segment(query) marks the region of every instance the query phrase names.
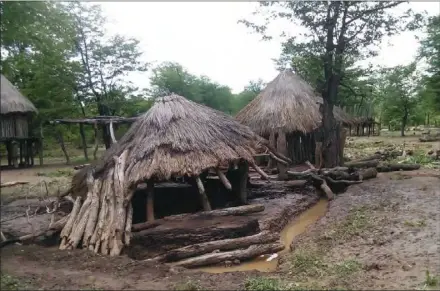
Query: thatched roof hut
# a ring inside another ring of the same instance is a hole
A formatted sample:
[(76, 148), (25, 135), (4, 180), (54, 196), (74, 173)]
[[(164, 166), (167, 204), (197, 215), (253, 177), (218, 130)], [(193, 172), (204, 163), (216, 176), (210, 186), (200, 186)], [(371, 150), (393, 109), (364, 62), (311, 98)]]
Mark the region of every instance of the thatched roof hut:
[(1, 114), (18, 113), (26, 113), (33, 112), (37, 113), (38, 112), (34, 105), (33, 105), (31, 101), (21, 94), (15, 86), (1, 73), (1, 101), (0, 112)]
[(174, 176), (196, 176), (208, 169), (228, 165), (241, 159), (253, 164), (255, 150), (264, 140), (257, 135), (248, 127), (239, 123), (229, 116), (213, 109), (191, 101), (183, 97), (173, 94), (173, 95), (157, 99), (151, 109), (137, 120), (123, 137), (110, 149), (104, 155), (102, 164), (98, 167), (97, 172), (103, 169), (108, 169), (114, 165), (114, 156), (120, 156), (125, 150), (127, 153), (125, 174), (131, 183), (136, 183), (154, 178), (158, 180), (168, 180)]
[[(246, 106), (236, 115), (236, 119), (242, 123), (249, 126), (256, 132), (262, 135), (268, 135), (274, 130), (281, 128), (287, 133), (296, 132), (309, 133), (316, 129), (320, 126), (322, 117), (319, 111), (319, 107), (318, 103), (322, 103), (322, 99), (306, 81), (296, 74), (289, 70), (284, 70), (272, 81), (268, 85), (257, 97)], [(339, 107), (334, 106), (334, 115), (337, 121), (342, 122), (350, 122), (350, 116)]]
[[(129, 245), (133, 210), (131, 201), (138, 185), (146, 183), (146, 213), (148, 222), (154, 220), (153, 194), (155, 190), (154, 183), (182, 177), (191, 185), (195, 185), (203, 210), (212, 210), (203, 184), (204, 176), (209, 170), (215, 171), (225, 188), (237, 195), (242, 202), (246, 202), (246, 188), (248, 176), (248, 165), (253, 166), (262, 176), (266, 175), (255, 164), (253, 156), (258, 148), (266, 145), (267, 141), (255, 134), (250, 128), (237, 122), (231, 117), (220, 112), (188, 100), (178, 95), (174, 95), (158, 98), (148, 112), (138, 118), (124, 136), (105, 153), (100, 164), (84, 168), (73, 177), (71, 192), (76, 199), (74, 209), (71, 214), (73, 218), (67, 222), (61, 234), (62, 240), (60, 248), (74, 249), (82, 239), (84, 246), (105, 254), (119, 254), (123, 245)], [(227, 174), (236, 180), (228, 180)], [(88, 228), (84, 229), (83, 219)], [(224, 168), (228, 169), (228, 173), (224, 174)]]
[[(315, 143), (313, 134), (322, 122), (322, 118), (319, 107), (323, 100), (308, 83), (304, 81), (301, 77), (289, 70), (284, 70), (272, 81), (268, 85), (257, 97), (246, 106), (236, 115), (236, 119), (242, 123), (249, 126), (256, 132), (264, 136), (270, 136), (272, 146), (275, 138), (271, 136), (276, 134), (286, 136), (281, 138), (279, 144), (282, 148), (276, 148), (279, 152), (287, 155), (296, 162), (302, 162), (305, 160), (314, 161), (314, 154)], [(351, 122), (351, 118), (339, 107), (335, 106), (333, 111), (336, 120), (341, 123), (348, 124)], [(287, 143), (284, 147), (280, 145), (285, 143), (283, 139), (287, 139)]]

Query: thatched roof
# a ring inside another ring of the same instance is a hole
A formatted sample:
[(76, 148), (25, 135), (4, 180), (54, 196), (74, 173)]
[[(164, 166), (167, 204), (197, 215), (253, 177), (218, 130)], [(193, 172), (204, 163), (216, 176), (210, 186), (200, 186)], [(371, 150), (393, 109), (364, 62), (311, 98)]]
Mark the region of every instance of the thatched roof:
[(308, 132), (312, 131), (318, 127), (321, 120), (321, 116), (318, 109), (315, 98), (316, 95), (312, 87), (298, 76), (289, 70), (285, 70), (278, 75), (274, 80), (270, 82), (262, 92), (236, 115), (236, 119), (242, 123), (249, 126), (257, 133), (262, 135), (267, 134), (277, 128), (281, 128), (286, 132), (293, 132), (295, 131)]
[(9, 80), (2, 74), (1, 77), (1, 114), (16, 113), (38, 112), (34, 105), (33, 105), (31, 101), (21, 94)]
[[(242, 123), (250, 127), (259, 134), (263, 135), (267, 134), (276, 129), (281, 128), (286, 132), (290, 132), (299, 131), (305, 133), (313, 131), (320, 126), (322, 118), (319, 109), (318, 103), (322, 103), (322, 98), (318, 96), (312, 87), (299, 76), (288, 70), (284, 70), (271, 82), (267, 86), (257, 97), (246, 106), (236, 115), (236, 119)], [(341, 108), (334, 106), (334, 117), (340, 122), (348, 122), (351, 118)]]
[(125, 166), (125, 177), (133, 184), (153, 178), (160, 181), (167, 180), (174, 176), (181, 176), (185, 175), (192, 176), (198, 175), (208, 169), (226, 165), (232, 162), (242, 159), (254, 164), (254, 155), (257, 148), (267, 141), (255, 134), (250, 128), (239, 123), (229, 116), (217, 111), (174, 94), (166, 97), (158, 98), (150, 110), (138, 118), (125, 135), (104, 154), (103, 160), (96, 170), (95, 176), (114, 166), (114, 157), (121, 156), (124, 151), (128, 152)]

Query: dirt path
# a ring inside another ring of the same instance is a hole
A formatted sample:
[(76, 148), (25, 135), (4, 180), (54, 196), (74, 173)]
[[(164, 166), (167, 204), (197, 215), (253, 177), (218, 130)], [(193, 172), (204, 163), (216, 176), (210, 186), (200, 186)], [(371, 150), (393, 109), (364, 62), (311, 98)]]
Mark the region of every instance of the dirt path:
[(126, 257), (111, 258), (80, 251), (61, 251), (33, 246), (13, 246), (4, 248), (1, 255), (2, 285), (33, 288), (56, 289), (118, 289), (159, 290), (164, 289), (197, 290), (204, 288), (214, 290), (229, 290), (246, 289), (251, 290), (322, 289), (330, 288), (347, 289), (423, 289), (435, 288), (440, 274), (440, 250), (438, 245), (440, 240), (440, 186), (439, 171), (401, 172), (380, 175), (375, 179), (351, 187), (329, 204), (329, 210), (325, 216), (292, 243), (292, 252), (283, 257), (278, 271), (270, 274), (253, 272), (210, 274), (149, 265), (144, 262), (133, 261)]

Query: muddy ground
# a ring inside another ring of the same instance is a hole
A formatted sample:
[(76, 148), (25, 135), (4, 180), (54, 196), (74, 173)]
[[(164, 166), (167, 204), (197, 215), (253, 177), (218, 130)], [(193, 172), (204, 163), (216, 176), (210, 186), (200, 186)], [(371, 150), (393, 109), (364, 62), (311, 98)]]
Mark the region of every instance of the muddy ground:
[(418, 170), (420, 171), (380, 174), (378, 178), (351, 187), (329, 204), (327, 214), (292, 243), (292, 252), (282, 257), (278, 271), (273, 273), (244, 272), (212, 274), (152, 265), (125, 257), (111, 258), (80, 251), (61, 251), (34, 246), (12, 246), (3, 248), (1, 253), (2, 289), (40, 288), (49, 289), (127, 289), (158, 290), (163, 289), (197, 290), (203, 288), (217, 290), (229, 290), (246, 289), (250, 290), (321, 289), (437, 289), (440, 272), (440, 211), (440, 172), (435, 170)]

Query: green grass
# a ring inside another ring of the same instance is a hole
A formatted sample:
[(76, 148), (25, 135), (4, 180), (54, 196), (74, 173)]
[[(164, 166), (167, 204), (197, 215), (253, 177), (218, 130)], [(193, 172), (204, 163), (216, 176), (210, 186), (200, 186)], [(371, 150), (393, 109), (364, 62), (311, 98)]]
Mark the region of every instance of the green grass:
[(245, 290), (259, 291), (270, 290), (289, 290), (286, 285), (280, 280), (276, 278), (255, 277), (257, 278), (249, 278), (245, 281), (244, 286)]
[(188, 291), (192, 291), (203, 290), (202, 286), (201, 286), (199, 281), (187, 280), (187, 281), (180, 283), (176, 284), (173, 288), (173, 290)]
[(333, 267), (333, 270), (336, 276), (340, 278), (345, 278), (349, 277), (359, 271), (362, 270), (362, 264), (356, 260), (354, 259), (349, 259), (337, 264)]
[(0, 290), (21, 290), (25, 288), (26, 288), (26, 284), (25, 284), (20, 280), (19, 279), (9, 275), (5, 274), (1, 274), (0, 281)]
[(424, 220), (412, 221), (405, 221), (404, 224), (405, 226), (419, 228), (425, 227), (427, 225), (426, 220), (422, 219)]
[(424, 285), (431, 288), (434, 288), (439, 286), (439, 277), (437, 276), (432, 276), (428, 270), (425, 273), (425, 278)]
[(289, 259), (289, 273), (299, 277), (321, 277), (325, 275), (326, 270), (328, 266), (324, 262), (322, 254), (320, 252), (310, 249), (298, 249), (293, 253)]

